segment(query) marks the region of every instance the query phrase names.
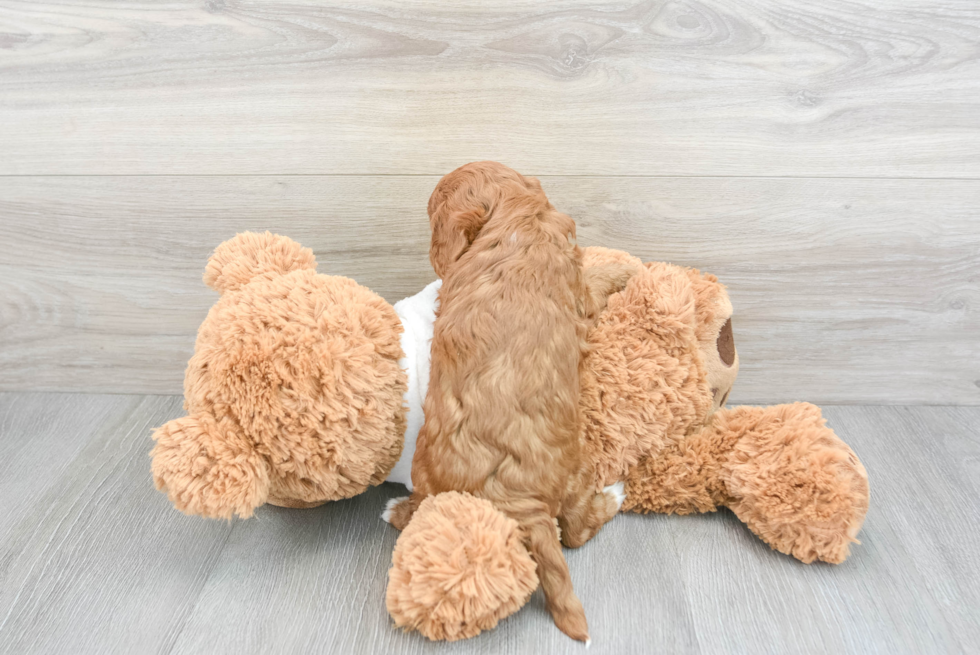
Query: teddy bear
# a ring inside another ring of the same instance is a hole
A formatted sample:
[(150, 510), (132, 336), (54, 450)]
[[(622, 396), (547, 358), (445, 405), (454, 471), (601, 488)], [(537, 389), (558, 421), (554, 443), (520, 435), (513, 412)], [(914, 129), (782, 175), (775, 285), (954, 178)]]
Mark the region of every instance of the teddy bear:
[[(591, 333), (581, 383), (582, 436), (596, 470), (595, 490), (625, 479), (626, 499), (620, 511), (684, 514), (708, 512), (727, 507), (774, 550), (808, 563), (818, 560), (838, 564), (847, 557), (868, 509), (869, 490), (867, 473), (854, 453), (825, 423), (818, 407), (804, 402), (764, 407), (724, 407), (740, 366), (732, 329), (732, 307), (725, 289), (713, 275), (664, 263), (643, 263), (623, 252), (593, 247), (584, 249), (585, 267), (627, 260), (643, 268), (620, 293), (613, 294)], [(451, 640), (472, 637), (519, 609), (538, 586), (534, 564), (522, 543), (518, 525), (485, 500), (454, 492), (425, 499), (395, 544), (386, 595), (387, 607), (397, 626), (417, 630), (430, 639)]]
[[(262, 504), (308, 508), (355, 495), (386, 480), (411, 486), (410, 470), (428, 379), (429, 344), (438, 304), (438, 281), (394, 305), (350, 279), (317, 274), (314, 253), (284, 236), (244, 232), (218, 246), (207, 264), (203, 280), (221, 294), (202, 325), (185, 376), (185, 415), (156, 429), (151, 457), (154, 482), (180, 511), (210, 517), (248, 517)], [(855, 454), (825, 423), (818, 407), (805, 403), (760, 407), (725, 407), (740, 364), (732, 330), (732, 307), (725, 288), (710, 274), (665, 263), (645, 263), (619, 250), (584, 247), (585, 267), (629, 261), (641, 271), (611, 297), (590, 332), (581, 379), (580, 407), (583, 444), (594, 465), (596, 490), (625, 482), (623, 511), (686, 514), (727, 507), (773, 549), (805, 561), (843, 562), (868, 512), (868, 475)], [(517, 524), (484, 500), (456, 492), (426, 498), (398, 538), (392, 558), (385, 603), (396, 624), (432, 639), (453, 640), (475, 636), (522, 607), (538, 585), (534, 564), (525, 548)]]

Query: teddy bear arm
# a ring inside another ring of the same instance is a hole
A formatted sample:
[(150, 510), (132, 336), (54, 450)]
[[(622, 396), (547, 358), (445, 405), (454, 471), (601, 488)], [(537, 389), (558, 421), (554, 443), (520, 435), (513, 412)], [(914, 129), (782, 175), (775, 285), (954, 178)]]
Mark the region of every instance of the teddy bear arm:
[(808, 563), (818, 560), (838, 564), (846, 558), (866, 515), (869, 499), (867, 473), (855, 454), (825, 423), (819, 408), (806, 402), (766, 407), (740, 407), (718, 411), (705, 431), (717, 442), (727, 444), (727, 452), (719, 452), (715, 474), (723, 490), (719, 497), (753, 532), (774, 549)]
[(667, 445), (655, 454), (649, 454), (640, 459), (638, 464), (630, 468), (626, 482), (627, 497), (622, 510), (643, 513), (651, 512), (682, 515), (715, 511), (718, 506), (726, 505), (730, 500), (720, 476), (720, 469), (725, 454), (731, 447), (722, 434), (701, 429)]
[(156, 443), (151, 453), (153, 478), (157, 489), (166, 492), (170, 500), (182, 512), (212, 518), (250, 517), (255, 509), (267, 501), (270, 491), (270, 477), (267, 463), (233, 421), (226, 419), (216, 420), (209, 415), (192, 414), (168, 422), (154, 431), (153, 438)]
[(808, 563), (818, 560), (837, 564), (845, 560), (865, 517), (869, 500), (868, 474), (852, 450), (826, 425), (818, 408), (805, 402), (767, 407), (741, 407), (719, 410), (706, 427), (642, 459), (629, 473), (624, 511), (688, 514), (713, 511), (725, 505), (770, 547)]

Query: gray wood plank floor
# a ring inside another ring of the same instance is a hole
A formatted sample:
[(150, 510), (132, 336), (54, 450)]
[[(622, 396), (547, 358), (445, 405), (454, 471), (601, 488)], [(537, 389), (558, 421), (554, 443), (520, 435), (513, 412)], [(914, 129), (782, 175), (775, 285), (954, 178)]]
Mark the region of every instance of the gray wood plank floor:
[[(579, 649), (552, 626), (540, 596), (490, 633), (451, 645), (435, 645), (393, 628), (383, 606), (386, 570), (397, 533), (377, 517), (385, 499), (403, 490), (385, 485), (355, 498), (312, 510), (262, 509), (249, 521), (217, 522), (180, 515), (152, 486), (149, 473), (150, 428), (182, 413), (180, 397), (0, 393), (0, 400), (0, 640), (1, 653), (259, 653), (282, 652), (395, 653), (565, 653)], [(672, 653), (976, 653), (980, 642), (980, 426), (980, 407), (825, 407), (829, 422), (860, 456), (870, 472), (872, 507), (852, 557), (841, 566), (805, 565), (769, 550), (728, 512), (691, 517), (621, 515), (581, 550), (566, 552), (572, 574), (589, 616), (595, 653), (667, 652)]]

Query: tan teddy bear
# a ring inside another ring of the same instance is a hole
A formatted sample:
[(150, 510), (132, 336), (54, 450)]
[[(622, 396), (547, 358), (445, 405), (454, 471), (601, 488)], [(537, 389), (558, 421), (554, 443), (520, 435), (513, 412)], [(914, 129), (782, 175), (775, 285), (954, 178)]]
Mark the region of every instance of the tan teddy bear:
[[(838, 564), (846, 558), (867, 512), (869, 490), (866, 472), (850, 448), (826, 426), (818, 407), (805, 403), (760, 407), (722, 408), (737, 374), (739, 362), (731, 328), (732, 307), (723, 286), (713, 276), (668, 264), (650, 263), (611, 299), (591, 334), (581, 393), (584, 441), (597, 467), (596, 490), (626, 479), (625, 511), (686, 514), (728, 507), (771, 547), (808, 563), (818, 559)], [(495, 510), (488, 502), (454, 492), (425, 500), (396, 543), (387, 593), (387, 608), (399, 626), (416, 629), (433, 640), (472, 637), (522, 606), (537, 586), (534, 565), (517, 534), (517, 524)], [(636, 260), (625, 253), (599, 248), (585, 248), (585, 267), (617, 260)]]
[[(202, 325), (185, 377), (185, 416), (156, 429), (152, 467), (155, 483), (181, 511), (212, 517), (248, 516), (263, 503), (306, 508), (355, 495), (387, 479), (410, 485), (410, 466), (428, 378), (428, 345), (437, 304), (438, 282), (394, 306), (348, 278), (317, 275), (313, 253), (281, 235), (243, 233), (216, 248), (203, 279), (222, 294)], [(583, 441), (596, 464), (596, 489), (625, 480), (625, 511), (688, 514), (727, 506), (770, 546), (802, 561), (843, 562), (868, 510), (868, 476), (852, 451), (825, 424), (817, 407), (803, 403), (765, 407), (723, 408), (738, 370), (728, 295), (713, 276), (662, 263), (650, 263), (611, 299), (589, 336), (590, 350), (582, 380)], [(386, 599), (397, 625), (417, 629), (431, 639), (457, 639), (475, 635), (521, 607), (537, 586), (536, 573), (515, 523), (485, 501), (454, 492), (426, 499), (397, 541)], [(634, 258), (616, 250), (585, 248), (585, 266)]]

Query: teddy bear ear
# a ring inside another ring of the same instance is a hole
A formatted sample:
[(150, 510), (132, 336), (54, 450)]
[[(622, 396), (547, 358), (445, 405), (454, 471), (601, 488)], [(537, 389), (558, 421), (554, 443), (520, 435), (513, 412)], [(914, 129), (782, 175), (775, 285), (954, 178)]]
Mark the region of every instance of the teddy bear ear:
[(739, 365), (732, 324), (733, 310), (731, 302), (725, 289), (714, 276), (690, 269), (688, 272), (696, 297), (697, 332), (700, 349), (706, 372), (707, 380), (712, 396), (711, 413), (724, 406), (737, 376)]
[(316, 270), (316, 261), (311, 249), (302, 247), (290, 238), (268, 232), (263, 233), (243, 232), (219, 245), (210, 258), (202, 278), (206, 284), (221, 293), (237, 290), (244, 286), (257, 276), (267, 273), (284, 274), (297, 270)]
[(266, 502), (270, 486), (268, 465), (250, 442), (230, 420), (217, 421), (206, 415), (191, 415), (170, 421), (154, 431), (153, 438), (156, 443), (151, 453), (153, 478), (157, 489), (166, 492), (176, 508), (185, 513), (212, 518), (230, 519), (234, 514), (247, 519), (256, 508)]
[(724, 324), (719, 332), (716, 342), (716, 346), (721, 360), (726, 367), (730, 367), (734, 364), (736, 351), (735, 348), (731, 317), (729, 317)]

